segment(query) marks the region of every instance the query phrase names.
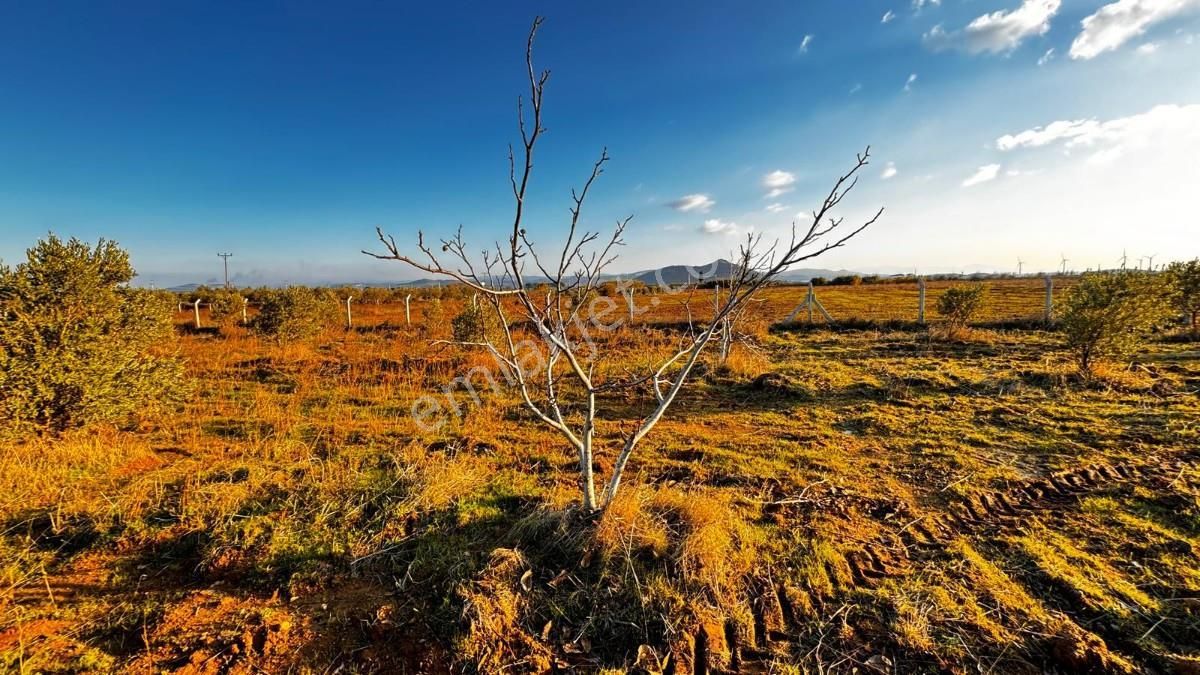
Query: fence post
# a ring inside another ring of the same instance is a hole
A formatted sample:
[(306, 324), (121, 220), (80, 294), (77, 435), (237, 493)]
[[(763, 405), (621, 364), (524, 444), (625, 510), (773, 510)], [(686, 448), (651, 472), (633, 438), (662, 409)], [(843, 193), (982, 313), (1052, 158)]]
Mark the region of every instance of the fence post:
[(918, 281), (918, 320), (919, 324), (924, 325), (926, 322), (926, 284), (924, 279), (920, 278)]
[(808, 322), (813, 323), (814, 286), (811, 280), (808, 283), (808, 289), (806, 301), (807, 308)]
[(1053, 278), (1048, 273), (1045, 277), (1045, 296), (1044, 319), (1045, 323), (1049, 325), (1053, 322)]
[(248, 298), (243, 297), (242, 318), (243, 325), (248, 324), (248, 315), (247, 311), (248, 305)]
[(405, 307), (406, 325), (411, 325), (410, 306), (411, 294), (407, 294), (405, 300)]
[(194, 318), (194, 324), (196, 329), (201, 329), (201, 322), (199, 306), (201, 301), (199, 297), (193, 302)]
[(621, 292), (625, 297), (628, 309), (628, 314), (630, 325), (633, 322), (635, 313), (635, 308), (632, 289), (625, 289)]
[(348, 296), (345, 303), (346, 307), (346, 325), (347, 329), (351, 329), (353, 326), (352, 320), (351, 303), (353, 296)]

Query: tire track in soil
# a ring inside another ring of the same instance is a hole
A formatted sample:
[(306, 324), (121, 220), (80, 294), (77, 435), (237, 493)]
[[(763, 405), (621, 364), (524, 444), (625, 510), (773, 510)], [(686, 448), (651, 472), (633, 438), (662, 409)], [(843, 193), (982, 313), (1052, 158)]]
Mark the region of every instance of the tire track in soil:
[[(972, 495), (953, 504), (944, 512), (919, 517), (891, 535), (902, 545), (890, 546), (884, 541), (846, 552), (844, 556), (856, 584), (872, 588), (884, 580), (905, 576), (914, 565), (960, 536), (993, 536), (1016, 530), (1026, 518), (1076, 500), (1081, 496), (1131, 485), (1159, 484), (1166, 488), (1198, 457), (1189, 455), (1156, 462), (1126, 462), (1111, 464), (1096, 464), (1024, 482), (1011, 488)], [(686, 644), (673, 650), (661, 671), (665, 675), (768, 672), (772, 650), (792, 643), (801, 628), (785, 585), (754, 581), (749, 605), (753, 621), (748, 644), (742, 644), (732, 619), (727, 621), (724, 638), (729, 655), (730, 669), (720, 670), (711, 663), (711, 637), (703, 630), (687, 639)], [(683, 652), (685, 658), (675, 659), (675, 652)]]

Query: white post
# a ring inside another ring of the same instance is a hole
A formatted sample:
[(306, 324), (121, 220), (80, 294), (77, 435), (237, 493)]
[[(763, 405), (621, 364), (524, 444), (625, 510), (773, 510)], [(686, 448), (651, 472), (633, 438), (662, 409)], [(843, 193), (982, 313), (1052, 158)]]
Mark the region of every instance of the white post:
[(635, 308), (632, 289), (624, 289), (622, 292), (626, 299), (628, 310), (629, 321), (632, 325), (635, 313)]
[(1053, 278), (1048, 273), (1045, 277), (1045, 298), (1044, 319), (1047, 324), (1053, 323)]
[(806, 303), (807, 305), (808, 322), (813, 324), (814, 294), (814, 288), (811, 279), (808, 283), (808, 291)]
[(406, 324), (411, 325), (410, 305), (411, 295), (412, 294), (408, 294), (405, 299), (405, 306)]
[(352, 319), (351, 306), (352, 296), (346, 298), (346, 326), (348, 330), (353, 327)]
[(194, 324), (196, 329), (200, 329), (201, 327), (200, 311), (199, 308), (201, 300), (198, 298), (193, 302), (194, 318)]
[(243, 297), (242, 318), (243, 324), (248, 324), (248, 315), (247, 311), (248, 305), (248, 298)]
[(926, 307), (926, 284), (924, 279), (920, 278), (918, 281), (918, 320), (919, 324), (924, 325), (926, 321), (925, 313)]

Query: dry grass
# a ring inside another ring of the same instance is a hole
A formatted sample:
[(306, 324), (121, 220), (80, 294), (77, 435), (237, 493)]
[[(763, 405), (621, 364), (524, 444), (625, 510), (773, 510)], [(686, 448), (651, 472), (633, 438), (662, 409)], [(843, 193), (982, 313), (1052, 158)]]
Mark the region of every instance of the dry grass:
[[(891, 663), (898, 672), (1035, 672), (1093, 668), (1166, 670), (1200, 646), (1200, 474), (1193, 460), (1200, 433), (1200, 356), (1185, 342), (1155, 341), (1130, 368), (1114, 368), (1085, 382), (1075, 377), (1052, 332), (1011, 324), (1041, 316), (1042, 282), (995, 282), (980, 326), (951, 339), (915, 327), (916, 289), (905, 285), (817, 288), (818, 296), (836, 318), (860, 321), (855, 329), (766, 330), (803, 298), (804, 288), (771, 288), (726, 364), (709, 364), (630, 465), (624, 493), (598, 521), (575, 514), (574, 458), (554, 433), (529, 423), (512, 391), (488, 392), (438, 431), (424, 431), (411, 419), (411, 403), (488, 360), (479, 354), (429, 343), (446, 336), (462, 297), (413, 301), (413, 326), (404, 325), (402, 305), (356, 306), (358, 330), (331, 329), (310, 342), (280, 346), (235, 328), (222, 335), (180, 329), (179, 346), (199, 387), (187, 407), (170, 418), (0, 446), (0, 506), (5, 604), (0, 622), (0, 669), (31, 672), (172, 671), (196, 666), (193, 659), (231, 671), (443, 672), (453, 667), (521, 671), (559, 665), (618, 672), (652, 651), (687, 673), (701, 642), (713, 667), (805, 672)], [(1015, 515), (962, 520), (966, 502), (1090, 464), (1173, 467), (1044, 499)], [(638, 295), (638, 303), (660, 301), (631, 326), (603, 336), (612, 372), (636, 368), (669, 351), (686, 313), (682, 295)], [(611, 438), (640, 411), (637, 399), (602, 398), (601, 437)], [(605, 475), (617, 448), (603, 447), (596, 468)], [(930, 308), (942, 285), (930, 283)], [(915, 536), (931, 529), (934, 544)]]

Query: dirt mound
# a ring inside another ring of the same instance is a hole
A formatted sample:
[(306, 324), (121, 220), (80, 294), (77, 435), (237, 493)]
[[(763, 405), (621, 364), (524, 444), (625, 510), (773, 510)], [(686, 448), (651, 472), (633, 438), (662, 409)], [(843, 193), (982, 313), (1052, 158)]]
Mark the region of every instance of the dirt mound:
[(297, 662), (300, 652), (313, 636), (307, 619), (295, 616), (275, 598), (263, 600), (239, 598), (213, 591), (200, 591), (173, 607), (148, 634), (149, 650), (129, 665), (129, 672), (140, 673), (170, 672), (183, 674), (284, 672)]

